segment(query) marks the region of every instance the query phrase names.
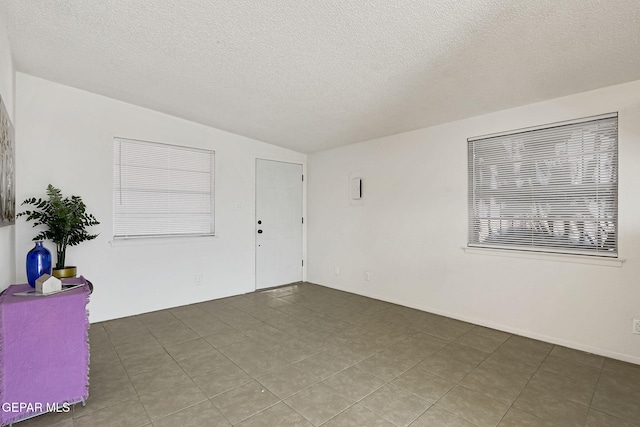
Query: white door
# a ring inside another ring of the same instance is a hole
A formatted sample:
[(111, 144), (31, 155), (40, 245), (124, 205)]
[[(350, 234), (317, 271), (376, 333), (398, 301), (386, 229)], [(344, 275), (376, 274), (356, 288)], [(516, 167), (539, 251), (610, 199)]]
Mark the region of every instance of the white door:
[(289, 163), (257, 159), (256, 165), (256, 217), (255, 221), (256, 239), (256, 289), (261, 289), (302, 281), (302, 165)]

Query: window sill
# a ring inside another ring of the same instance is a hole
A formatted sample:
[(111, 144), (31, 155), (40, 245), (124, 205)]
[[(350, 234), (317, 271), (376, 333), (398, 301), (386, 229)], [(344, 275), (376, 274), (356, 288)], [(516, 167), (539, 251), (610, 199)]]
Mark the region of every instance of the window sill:
[(499, 250), (486, 248), (466, 247), (462, 247), (463, 251), (468, 254), (494, 256), (528, 259), (562, 262), (615, 267), (621, 268), (625, 260), (618, 258), (611, 258), (573, 255), (536, 252), (529, 252), (513, 250)]
[(171, 237), (167, 236), (161, 237), (151, 237), (129, 238), (119, 238), (117, 239), (113, 238), (109, 241), (109, 245), (112, 247), (146, 246), (151, 245), (160, 245), (188, 243), (192, 243), (201, 239), (204, 241), (216, 236), (213, 234), (208, 235), (188, 236), (177, 236)]

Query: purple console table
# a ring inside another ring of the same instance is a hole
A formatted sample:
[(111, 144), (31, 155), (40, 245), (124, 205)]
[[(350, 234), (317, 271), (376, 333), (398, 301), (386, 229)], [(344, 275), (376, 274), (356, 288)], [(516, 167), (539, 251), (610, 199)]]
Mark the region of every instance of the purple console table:
[(89, 359), (88, 336), (88, 314), (86, 309), (90, 291), (83, 278), (73, 280), (86, 285), (53, 295), (38, 297), (16, 296), (12, 294), (32, 289), (28, 284), (10, 286), (0, 297), (0, 405), (0, 425), (10, 424), (48, 411), (68, 411), (71, 404), (85, 401), (88, 396), (88, 367)]

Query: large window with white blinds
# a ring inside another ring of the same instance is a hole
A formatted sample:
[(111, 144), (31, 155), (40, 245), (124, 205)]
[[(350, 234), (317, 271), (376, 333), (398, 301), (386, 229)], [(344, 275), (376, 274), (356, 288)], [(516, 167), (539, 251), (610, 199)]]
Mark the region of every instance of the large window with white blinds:
[(149, 237), (191, 236), (214, 235), (214, 151), (121, 138), (114, 138), (114, 235), (115, 239)]
[(618, 235), (618, 123), (617, 113), (504, 133), (468, 139), (469, 218), (468, 243), (469, 247), (479, 247), (613, 257), (617, 257)]

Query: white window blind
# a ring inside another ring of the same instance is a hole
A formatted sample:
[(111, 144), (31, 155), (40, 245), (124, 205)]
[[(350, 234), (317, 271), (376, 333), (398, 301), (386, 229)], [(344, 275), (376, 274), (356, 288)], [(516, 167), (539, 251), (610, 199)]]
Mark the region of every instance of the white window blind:
[(121, 238), (214, 235), (214, 151), (120, 138), (114, 138), (114, 238)]
[(468, 139), (469, 217), (468, 246), (616, 257), (618, 238), (617, 198), (618, 186), (618, 124), (617, 113), (506, 133)]

